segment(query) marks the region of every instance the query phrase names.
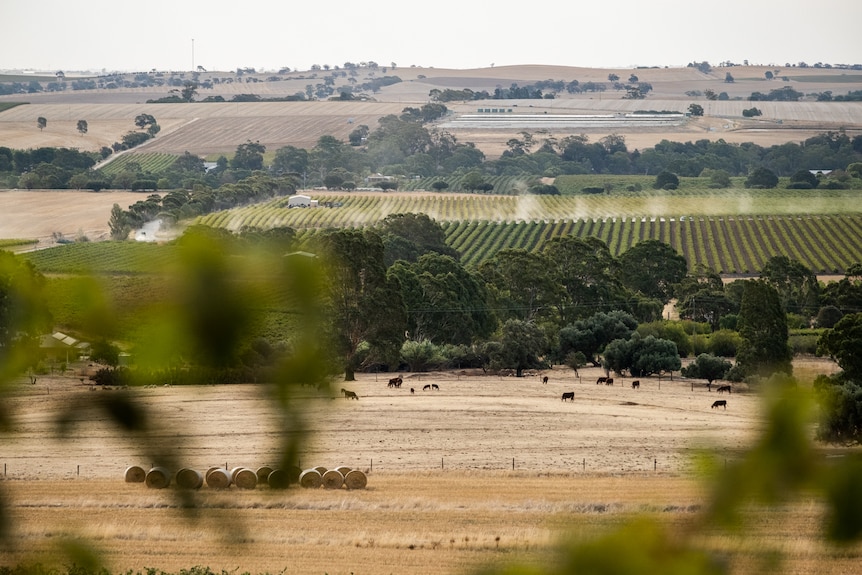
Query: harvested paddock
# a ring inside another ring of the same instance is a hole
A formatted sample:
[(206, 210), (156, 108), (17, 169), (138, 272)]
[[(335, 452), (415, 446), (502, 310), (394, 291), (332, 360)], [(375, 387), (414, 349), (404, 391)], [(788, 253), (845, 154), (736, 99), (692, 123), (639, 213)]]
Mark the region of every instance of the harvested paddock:
[[(0, 552), (2, 565), (55, 549), (55, 543), (74, 533), (93, 539), (115, 571), (152, 566), (171, 571), (204, 564), (216, 570), (317, 572), (324, 563), (329, 572), (374, 574), (420, 572), (435, 575), (459, 574), (481, 563), (504, 561), (549, 562), (553, 556), (548, 549), (565, 533), (596, 535), (634, 513), (656, 513), (673, 528), (684, 529), (704, 504), (702, 485), (688, 473), (694, 448), (710, 445), (729, 460), (747, 446), (761, 420), (759, 398), (744, 389), (734, 390), (734, 410), (712, 411), (705, 383), (676, 379), (640, 378), (641, 390), (632, 390), (628, 378), (613, 386), (595, 386), (597, 371), (555, 369), (547, 386), (536, 377), (500, 377), (456, 372), (407, 375), (408, 387), (387, 389), (385, 377), (362, 373), (351, 386), (363, 395), (362, 402), (337, 401), (339, 382), (328, 392), (298, 391), (314, 435), (300, 454), (303, 465), (328, 464), (332, 469), (351, 468), (344, 478), (347, 489), (303, 489), (298, 486), (186, 490), (174, 484), (160, 490), (124, 482), (123, 471), (130, 462), (147, 462), (138, 445), (122, 439), (98, 411), (81, 413), (70, 437), (61, 444), (45, 439), (52, 436), (52, 423), (70, 401), (88, 393), (77, 378), (42, 378), (34, 387), (23, 377), (6, 398), (17, 425), (3, 444), (7, 475), (1, 486), (10, 506), (19, 552)], [(276, 418), (258, 385), (131, 389), (127, 392), (156, 412), (160, 437), (173, 459), (200, 470), (215, 465), (229, 487), (229, 466), (278, 462)], [(749, 534), (765, 545), (784, 542), (793, 557), (785, 573), (837, 573), (848, 568), (859, 554), (829, 555), (813, 536), (820, 507), (814, 502), (784, 508), (778, 531), (773, 517), (761, 515)], [(731, 558), (735, 573), (747, 573), (744, 550), (720, 534), (706, 542)], [(177, 495), (182, 491), (199, 504), (197, 519), (185, 514)], [(806, 374), (833, 372), (832, 364), (820, 361), (807, 363)], [(441, 392), (410, 395), (409, 388), (438, 382)], [(561, 392), (575, 389), (578, 402), (561, 404)], [(367, 477), (368, 488), (353, 489), (350, 481)]]

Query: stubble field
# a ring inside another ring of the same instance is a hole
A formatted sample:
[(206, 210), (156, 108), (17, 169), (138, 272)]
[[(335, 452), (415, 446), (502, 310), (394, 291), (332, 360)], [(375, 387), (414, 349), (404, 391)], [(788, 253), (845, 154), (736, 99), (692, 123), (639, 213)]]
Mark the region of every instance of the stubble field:
[[(598, 370), (553, 369), (545, 386), (536, 375), (520, 378), (460, 372), (407, 375), (400, 390), (387, 387), (388, 374), (362, 374), (355, 383), (335, 382), (332, 390), (318, 394), (305, 387), (296, 394), (312, 435), (300, 454), (302, 468), (347, 466), (367, 473), (366, 490), (287, 489), (217, 490), (205, 487), (193, 494), (199, 508), (191, 515), (182, 510), (175, 486), (161, 491), (122, 481), (126, 466), (152, 464), (141, 441), (124, 439), (95, 406), (110, 394), (127, 393), (150, 408), (155, 442), (181, 466), (196, 468), (273, 465), (279, 458), (280, 427), (262, 386), (203, 386), (91, 391), (75, 374), (14, 384), (7, 402), (15, 420), (4, 445), (4, 495), (10, 503), (14, 549), (0, 552), (0, 564), (54, 556), (62, 541), (83, 538), (98, 548), (112, 571), (156, 567), (172, 571), (197, 565), (252, 572), (457, 574), (488, 563), (553, 564), (555, 545), (564, 537), (594, 537), (636, 514), (652, 514), (681, 534), (698, 519), (706, 501), (706, 487), (696, 478), (691, 461), (696, 449), (707, 448), (732, 462), (751, 441), (761, 423), (759, 397), (738, 388), (727, 396), (727, 410), (709, 408), (718, 395), (699, 381), (644, 378), (638, 391), (619, 378), (613, 386), (595, 385)], [(816, 561), (820, 572), (840, 573), (858, 557), (858, 549), (833, 553), (816, 540), (820, 503), (809, 498), (773, 513), (755, 512), (748, 543), (711, 529), (705, 545), (730, 562), (735, 573), (750, 572), (751, 562), (768, 549), (781, 549), (791, 558), (787, 573), (807, 573)], [(52, 421), (71, 408), (73, 427), (60, 440)], [(832, 363), (809, 360), (801, 373), (833, 372)], [(338, 391), (342, 386), (358, 393), (359, 401), (346, 400)], [(563, 391), (575, 391), (574, 402), (561, 402)]]

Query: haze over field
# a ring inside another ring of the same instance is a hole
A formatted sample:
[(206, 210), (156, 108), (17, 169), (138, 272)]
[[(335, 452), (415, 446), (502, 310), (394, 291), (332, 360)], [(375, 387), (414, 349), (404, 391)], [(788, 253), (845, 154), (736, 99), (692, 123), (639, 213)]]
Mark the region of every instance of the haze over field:
[[(10, 0), (0, 5), (0, 19), (5, 25), (0, 40), (0, 70), (101, 71), (191, 70), (200, 65), (209, 70), (231, 70), (241, 66), (273, 71), (283, 67), (308, 70), (313, 64), (341, 65), (345, 62), (374, 61), (382, 65), (416, 66), (466, 69), (491, 66), (535, 64), (620, 68), (643, 66), (683, 66), (692, 61), (729, 62), (784, 66), (799, 63), (859, 64), (860, 55), (856, 24), (862, 16), (862, 4), (846, 0), (823, 0), (815, 5), (801, 0), (779, 3), (729, 0), (718, 5), (703, 2), (614, 0), (600, 3), (568, 3), (535, 10), (530, 7), (440, 0), (432, 5), (409, 7), (393, 0), (375, 0), (360, 3), (337, 0), (326, 3), (274, 3), (254, 0), (240, 4), (224, 0), (176, 2), (153, 0), (145, 5), (88, 0), (71, 3), (55, 0)], [(809, 19), (826, 18), (823, 24), (800, 26)]]

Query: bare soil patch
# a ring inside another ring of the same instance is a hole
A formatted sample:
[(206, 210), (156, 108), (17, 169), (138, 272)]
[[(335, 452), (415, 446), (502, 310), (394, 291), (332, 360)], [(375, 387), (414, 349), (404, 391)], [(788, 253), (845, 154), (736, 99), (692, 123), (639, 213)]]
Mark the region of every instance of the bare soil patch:
[(113, 204), (118, 204), (124, 211), (132, 204), (146, 199), (148, 193), (115, 191), (89, 192), (49, 190), (34, 191), (6, 190), (0, 192), (0, 239), (32, 239), (38, 242), (36, 248), (50, 247), (56, 244), (54, 233), (71, 240), (86, 236), (91, 242), (110, 238), (109, 221)]

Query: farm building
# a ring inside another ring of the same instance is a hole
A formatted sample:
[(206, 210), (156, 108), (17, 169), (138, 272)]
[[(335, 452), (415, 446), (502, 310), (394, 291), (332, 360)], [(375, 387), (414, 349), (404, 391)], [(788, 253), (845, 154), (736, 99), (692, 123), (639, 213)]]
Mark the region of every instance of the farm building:
[(297, 195), (289, 196), (288, 203), (288, 208), (301, 207), (318, 207), (318, 200), (312, 200), (309, 196), (303, 195)]
[(64, 360), (75, 359), (89, 353), (90, 343), (80, 341), (61, 332), (54, 333), (41, 336), (40, 341), (40, 349), (44, 352), (46, 356)]

